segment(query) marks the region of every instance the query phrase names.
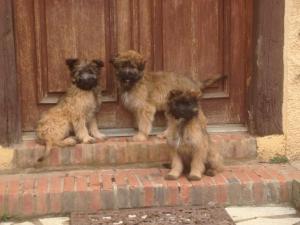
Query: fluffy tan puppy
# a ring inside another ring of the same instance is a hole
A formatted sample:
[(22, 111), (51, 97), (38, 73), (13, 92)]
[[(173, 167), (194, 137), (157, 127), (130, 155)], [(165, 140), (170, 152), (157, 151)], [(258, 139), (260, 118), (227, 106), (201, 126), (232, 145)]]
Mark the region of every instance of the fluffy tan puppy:
[(99, 132), (95, 115), (101, 104), (101, 93), (100, 86), (98, 83), (101, 67), (103, 67), (103, 62), (100, 60), (91, 60), (67, 59), (66, 63), (70, 70), (72, 80), (72, 84), (68, 89), (65, 95), (57, 102), (59, 103), (43, 114), (38, 122), (36, 131), (39, 141), (45, 144), (46, 146), (45, 154), (37, 161), (41, 161), (48, 156), (52, 147), (57, 146), (62, 147), (74, 145), (79, 141), (83, 143), (92, 143), (96, 141), (96, 139), (104, 139), (105, 135)]
[[(125, 107), (133, 113), (137, 123), (138, 133), (132, 138), (137, 141), (142, 141), (146, 139), (151, 130), (154, 116), (157, 111), (166, 111), (167, 96), (170, 91), (174, 89), (183, 90), (181, 91), (190, 90), (200, 92), (206, 87), (223, 77), (224, 76), (218, 75), (204, 81), (197, 81), (183, 75), (172, 72), (166, 72), (162, 71), (158, 72), (144, 72), (145, 65), (145, 61), (142, 55), (133, 50), (130, 50), (119, 54), (111, 60), (116, 72), (115, 73), (119, 81), (122, 101)], [(160, 137), (164, 137), (168, 131), (166, 130)]]
[(211, 141), (206, 128), (206, 119), (199, 104), (199, 101), (201, 94), (198, 92), (174, 90), (169, 93), (168, 102), (167, 115), (169, 123), (169, 131), (167, 135), (167, 142), (172, 148), (172, 160), (171, 171), (166, 175), (165, 179), (177, 179), (185, 170), (189, 173), (188, 178), (191, 180), (200, 180), (204, 172), (209, 176), (213, 176), (217, 173), (223, 170), (223, 162), (222, 157)]

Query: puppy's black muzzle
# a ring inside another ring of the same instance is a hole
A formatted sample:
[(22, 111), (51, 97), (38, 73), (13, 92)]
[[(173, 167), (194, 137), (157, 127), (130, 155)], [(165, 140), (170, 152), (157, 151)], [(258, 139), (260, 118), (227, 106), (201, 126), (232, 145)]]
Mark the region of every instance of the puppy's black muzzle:
[(192, 104), (180, 103), (176, 103), (178, 104), (171, 105), (170, 109), (170, 113), (176, 118), (174, 119), (182, 119), (189, 120), (196, 116), (198, 113), (198, 109), (197, 104)]
[(141, 76), (140, 78), (139, 74), (134, 71), (126, 70), (124, 71), (120, 71), (118, 75), (118, 77), (121, 83), (122, 87), (126, 90), (128, 90), (132, 88), (136, 82), (140, 80)]
[(96, 87), (98, 82), (97, 81), (97, 76), (95, 74), (91, 74), (85, 73), (81, 75), (80, 75), (76, 81), (76, 86), (81, 89), (84, 90), (90, 90), (95, 87)]

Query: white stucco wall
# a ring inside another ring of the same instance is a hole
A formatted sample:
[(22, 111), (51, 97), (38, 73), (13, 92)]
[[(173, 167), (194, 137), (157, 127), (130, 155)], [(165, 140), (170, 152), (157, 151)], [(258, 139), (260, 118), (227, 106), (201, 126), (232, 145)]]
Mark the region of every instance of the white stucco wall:
[(286, 153), (289, 158), (294, 159), (300, 159), (300, 0), (285, 0), (285, 23), (284, 46), (284, 91), (283, 118), (284, 132), (286, 143)]
[(290, 160), (300, 159), (300, 0), (285, 0), (284, 36), (284, 84), (283, 111), (283, 127), (284, 135), (275, 135), (258, 138), (257, 139), (258, 154), (260, 158), (267, 160), (273, 157), (277, 154), (282, 155), (286, 155)]

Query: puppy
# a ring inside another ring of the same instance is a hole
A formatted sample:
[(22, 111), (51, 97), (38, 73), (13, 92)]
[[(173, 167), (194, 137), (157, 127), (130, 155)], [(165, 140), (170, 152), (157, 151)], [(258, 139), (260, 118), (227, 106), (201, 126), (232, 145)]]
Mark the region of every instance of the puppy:
[[(145, 61), (141, 54), (130, 49), (129, 51), (119, 54), (110, 61), (113, 65), (116, 71), (116, 76), (119, 81), (121, 93), (121, 99), (125, 107), (134, 114), (138, 128), (138, 133), (132, 138), (137, 141), (142, 141), (146, 139), (150, 132), (152, 127), (152, 124), (156, 111), (165, 111), (166, 108), (167, 96), (170, 91), (174, 89), (183, 90), (181, 91), (190, 90), (201, 92), (206, 87), (213, 83), (217, 80), (222, 78), (224, 76), (218, 75), (204, 81), (197, 81), (185, 76), (171, 72), (144, 72), (145, 65)], [(164, 137), (168, 131), (167, 129), (160, 137)]]
[(217, 173), (223, 170), (223, 166), (222, 157), (211, 141), (206, 129), (206, 119), (199, 104), (201, 93), (190, 91), (172, 90), (169, 95), (167, 106), (167, 115), (169, 123), (169, 131), (167, 135), (167, 141), (172, 149), (172, 161), (171, 170), (165, 177), (165, 179), (173, 180), (178, 178), (185, 171), (189, 171), (188, 179), (193, 180), (200, 180), (204, 171), (208, 176), (213, 176)]
[[(43, 114), (38, 122), (36, 131), (39, 141), (47, 146), (44, 155), (37, 161), (42, 161), (50, 154), (50, 150), (55, 146), (62, 147), (75, 145), (78, 140), (83, 143), (92, 143), (96, 141), (96, 139), (104, 139), (105, 135), (99, 132), (95, 115), (101, 104), (101, 93), (100, 86), (98, 83), (98, 79), (101, 69), (104, 65), (101, 60), (91, 60), (67, 59), (66, 63), (70, 71), (72, 80), (72, 84), (68, 89), (65, 95), (59, 100), (58, 104)], [(73, 133), (76, 136), (69, 136)]]

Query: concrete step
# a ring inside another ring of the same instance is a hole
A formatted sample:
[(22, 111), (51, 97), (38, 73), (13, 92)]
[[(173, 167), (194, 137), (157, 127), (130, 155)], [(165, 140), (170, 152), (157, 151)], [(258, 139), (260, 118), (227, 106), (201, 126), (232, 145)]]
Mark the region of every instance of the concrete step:
[(22, 174), (0, 175), (0, 216), (9, 216), (26, 217), (57, 214), (65, 214), (78, 211), (83, 212), (95, 212), (102, 209), (111, 209), (164, 206), (220, 204), (225, 206), (236, 205), (258, 205), (262, 204), (292, 202), (292, 181), (300, 178), (299, 170), (289, 165), (271, 164), (242, 164), (244, 165), (227, 166), (225, 171), (214, 177), (203, 177), (201, 181), (189, 181), (183, 176), (176, 181), (166, 181), (163, 177), (169, 170), (158, 168), (136, 169), (109, 169), (75, 170)]
[[(134, 164), (140, 164), (163, 163), (170, 161), (169, 152), (169, 147), (164, 139), (160, 139), (156, 137), (150, 137), (146, 142), (136, 142), (124, 137), (113, 137), (103, 142), (99, 142), (95, 144), (79, 144), (73, 147), (63, 148), (54, 148), (47, 160), (42, 163), (37, 164), (36, 161), (44, 153), (44, 146), (37, 144), (35, 140), (28, 140), (17, 146), (14, 155), (13, 165), (15, 169), (34, 168), (60, 168), (64, 169), (79, 166), (116, 166)], [(236, 132), (230, 133), (214, 133), (210, 135), (213, 141), (222, 153), (225, 159), (250, 159), (256, 157), (256, 139), (245, 132)]]

